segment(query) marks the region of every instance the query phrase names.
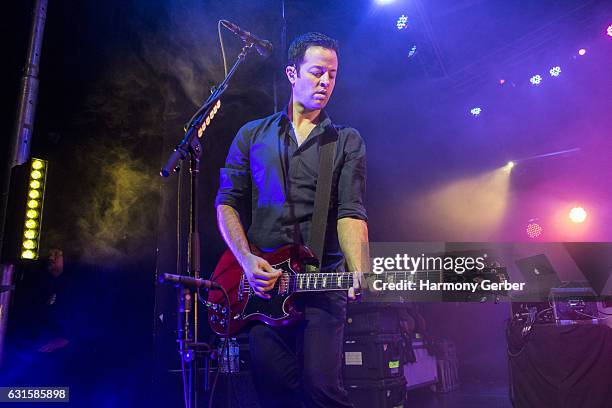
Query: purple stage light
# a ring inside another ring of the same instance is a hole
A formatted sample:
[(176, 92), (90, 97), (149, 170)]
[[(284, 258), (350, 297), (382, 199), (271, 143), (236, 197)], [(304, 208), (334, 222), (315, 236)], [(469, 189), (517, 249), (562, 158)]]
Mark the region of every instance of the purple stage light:
[(398, 19), (396, 25), (397, 29), (400, 30), (407, 28), (407, 24), (408, 18), (407, 16), (402, 14)]
[(536, 86), (540, 84), (542, 80), (542, 77), (539, 75), (535, 75), (530, 78), (530, 80), (531, 84), (536, 85)]
[(482, 110), (480, 107), (475, 107), (470, 110), (470, 113), (474, 116), (479, 116), (481, 114)]
[(584, 56), (586, 53), (586, 49), (582, 48), (578, 51), (578, 53), (580, 56)]
[(561, 68), (559, 66), (555, 66), (549, 70), (550, 75), (553, 77), (557, 77), (559, 76), (561, 72)]
[(612, 24), (608, 26), (607, 29), (607, 35), (611, 37), (612, 37)]

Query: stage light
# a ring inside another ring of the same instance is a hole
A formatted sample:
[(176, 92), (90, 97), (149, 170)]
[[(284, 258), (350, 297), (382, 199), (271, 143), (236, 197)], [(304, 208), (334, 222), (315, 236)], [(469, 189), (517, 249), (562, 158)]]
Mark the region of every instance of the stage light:
[(390, 4), (396, 1), (394, 0), (375, 0), (375, 4), (376, 3), (379, 5), (385, 5)]
[(586, 49), (582, 48), (578, 51), (578, 53), (580, 56), (584, 56), (586, 53)]
[(543, 228), (536, 222), (530, 222), (527, 226), (526, 228), (526, 232), (529, 238), (535, 238), (539, 237), (542, 233), (543, 232)]
[(481, 114), (482, 110), (480, 107), (475, 107), (470, 110), (470, 113), (474, 116), (479, 116)]
[(35, 220), (31, 219), (27, 219), (25, 223), (25, 227), (29, 229), (33, 229), (37, 228), (38, 224)]
[(36, 260), (39, 255), (38, 251), (41, 228), (41, 220), (47, 169), (47, 162), (40, 159), (33, 158), (30, 167), (30, 178), (28, 181), (29, 190), (27, 192), (25, 216), (23, 223), (23, 233), (22, 250), (20, 250), (20, 255), (21, 259)]
[(607, 35), (612, 37), (612, 25), (609, 25), (607, 28)]
[(502, 168), (502, 170), (506, 172), (506, 173), (510, 173), (511, 172), (513, 167), (515, 166), (515, 162), (513, 161), (508, 161)]
[(506, 81), (504, 80), (506, 79), (500, 79), (499, 82), (500, 85), (504, 85)]
[(32, 249), (36, 248), (35, 242), (33, 240), (27, 239), (29, 240), (25, 240), (22, 245), (26, 249), (34, 250)]
[(559, 66), (555, 66), (550, 69), (549, 72), (552, 77), (557, 77), (559, 76), (561, 72), (561, 68)]
[(408, 18), (406, 15), (402, 14), (398, 19), (396, 25), (397, 29), (400, 30), (407, 28), (407, 24)]
[(530, 80), (531, 84), (536, 85), (536, 86), (540, 84), (542, 80), (542, 77), (539, 75), (535, 75), (530, 78)]
[(415, 45), (413, 45), (410, 50), (408, 54), (408, 58), (410, 58), (415, 55), (415, 54), (417, 50), (417, 46)]
[(581, 223), (585, 221), (587, 217), (587, 213), (585, 209), (581, 207), (575, 207), (570, 210), (568, 215), (569, 215), (570, 220), (575, 223)]
[(36, 254), (34, 251), (30, 250), (26, 250), (21, 253), (21, 258), (23, 259), (27, 259), (31, 260), (36, 258)]
[(210, 124), (212, 120), (215, 116), (219, 109), (221, 105), (221, 100), (219, 99), (215, 104), (211, 110), (208, 115), (200, 126), (197, 133), (198, 137), (198, 138), (202, 138), (203, 134), (206, 129)]

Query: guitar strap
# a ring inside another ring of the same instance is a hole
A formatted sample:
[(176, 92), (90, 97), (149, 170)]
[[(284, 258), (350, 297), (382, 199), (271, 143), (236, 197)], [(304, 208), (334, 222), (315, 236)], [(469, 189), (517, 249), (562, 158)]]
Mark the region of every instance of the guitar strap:
[(320, 156), (319, 169), (315, 194), (314, 208), (311, 226), (310, 237), (308, 246), (313, 252), (322, 266), (325, 237), (329, 212), (333, 174), (333, 164), (339, 136), (335, 127), (331, 123), (321, 135), (319, 139), (320, 149)]

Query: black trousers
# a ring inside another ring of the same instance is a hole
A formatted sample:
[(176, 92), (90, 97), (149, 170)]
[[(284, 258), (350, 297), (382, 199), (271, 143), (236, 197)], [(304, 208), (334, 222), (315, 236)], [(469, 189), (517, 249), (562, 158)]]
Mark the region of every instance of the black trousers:
[(345, 292), (329, 292), (308, 295), (301, 300), (305, 319), (297, 324), (282, 328), (274, 328), (261, 324), (254, 326), (249, 333), (253, 379), (261, 406), (266, 408), (311, 407), (352, 407), (342, 383), (342, 350), (347, 297)]

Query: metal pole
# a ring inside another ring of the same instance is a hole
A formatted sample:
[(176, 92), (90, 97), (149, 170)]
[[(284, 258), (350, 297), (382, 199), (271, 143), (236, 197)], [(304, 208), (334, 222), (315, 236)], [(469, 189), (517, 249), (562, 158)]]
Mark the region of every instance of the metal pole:
[[(38, 95), (38, 77), (48, 0), (37, 0), (32, 15), (32, 21), (28, 51), (27, 61), (24, 68), (20, 88), (15, 132), (11, 141), (10, 155), (6, 164), (6, 169), (2, 183), (2, 194), (0, 198), (0, 253), (1, 255), (5, 236), (5, 228), (10, 190), (10, 184), (13, 168), (24, 163), (29, 159), (32, 134)], [(10, 289), (0, 293), (0, 367), (2, 364), (2, 357), (8, 317), (8, 309), (13, 282), (14, 264), (0, 264), (0, 281), (2, 286)]]
[(38, 77), (47, 8), (47, 0), (37, 0), (34, 8), (27, 62), (24, 68), (20, 91), (20, 96), (17, 122), (15, 130), (14, 145), (12, 150), (11, 167), (22, 164), (29, 159), (30, 148), (38, 94), (38, 89), (39, 81)]
[(10, 299), (12, 290), (14, 270), (14, 265), (10, 264), (1, 264), (0, 267), (0, 330), (0, 367), (2, 367), (3, 359), (4, 342), (6, 335), (6, 330), (8, 318), (8, 314), (10, 303)]

